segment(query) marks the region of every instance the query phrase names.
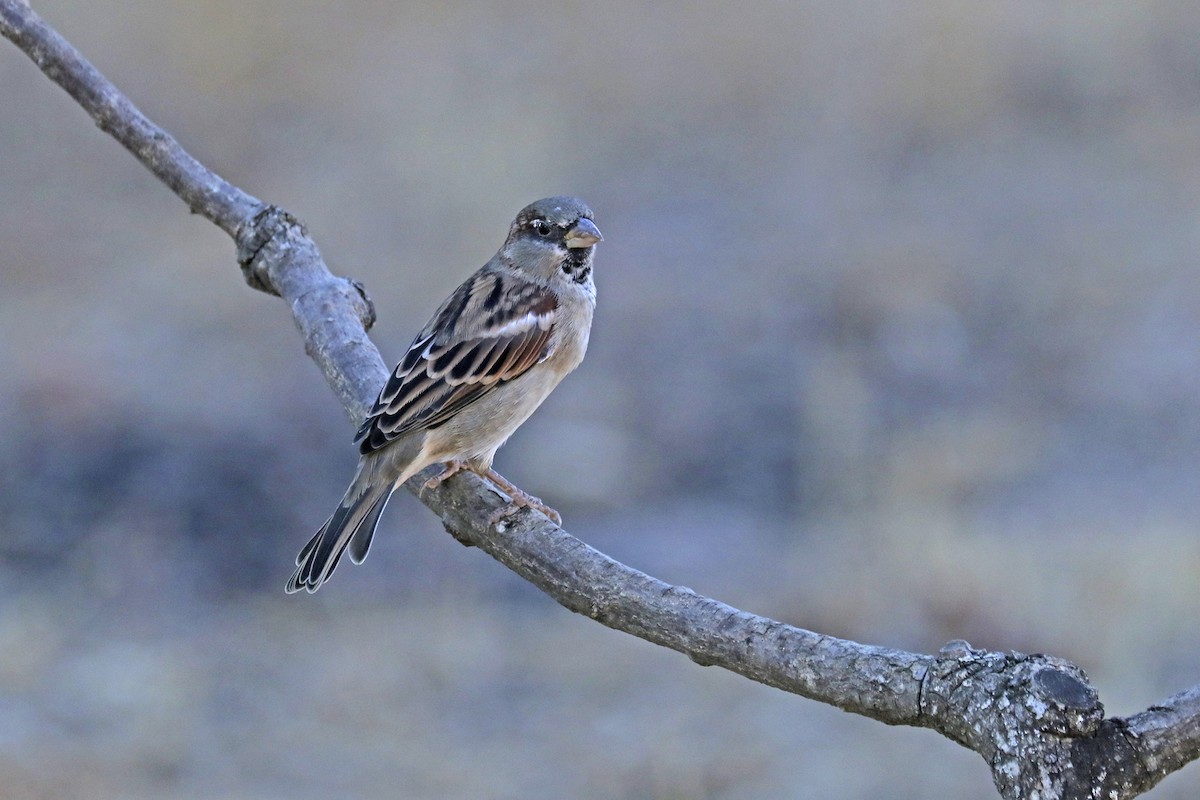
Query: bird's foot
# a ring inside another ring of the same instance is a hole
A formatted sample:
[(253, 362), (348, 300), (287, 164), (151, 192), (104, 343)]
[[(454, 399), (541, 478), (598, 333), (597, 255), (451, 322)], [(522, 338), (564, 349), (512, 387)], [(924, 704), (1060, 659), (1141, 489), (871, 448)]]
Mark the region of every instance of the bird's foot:
[(491, 514), (488, 521), (489, 527), (516, 513), (522, 508), (532, 508), (538, 510), (551, 520), (556, 525), (562, 525), (561, 515), (538, 498), (527, 493), (514, 485), (493, 470), (489, 468), (478, 473), (489, 480), (501, 489), (510, 499), (509, 503)]
[(426, 491), (435, 489), (439, 486), (446, 480), (460, 472), (467, 471), (474, 471), (466, 460), (454, 460), (445, 463), (443, 472), (426, 481), (421, 490)]

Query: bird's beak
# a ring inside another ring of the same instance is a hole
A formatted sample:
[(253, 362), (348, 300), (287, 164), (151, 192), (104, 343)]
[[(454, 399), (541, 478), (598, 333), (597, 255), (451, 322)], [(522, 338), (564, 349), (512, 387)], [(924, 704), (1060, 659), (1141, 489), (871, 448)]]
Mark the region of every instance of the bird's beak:
[(584, 248), (603, 240), (603, 236), (591, 220), (582, 217), (568, 232), (564, 241), (568, 248)]

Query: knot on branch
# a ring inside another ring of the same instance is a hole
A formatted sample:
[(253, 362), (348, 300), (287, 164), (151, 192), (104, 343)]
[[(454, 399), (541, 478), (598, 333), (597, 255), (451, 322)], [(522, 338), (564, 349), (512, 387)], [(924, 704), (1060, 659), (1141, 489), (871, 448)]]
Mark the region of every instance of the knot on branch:
[[(276, 205), (265, 205), (238, 227), (235, 236), (237, 244), (237, 259), (246, 282), (252, 288), (277, 296), (288, 294), (281, 290), (280, 283), (288, 270), (298, 270), (306, 266), (319, 268), (326, 278), (330, 278), (316, 246), (303, 223), (290, 213)], [(362, 283), (356, 280), (337, 278), (348, 283), (361, 301), (359, 314), (364, 330), (370, 330), (376, 319), (375, 308)]]
[(347, 279), (351, 286), (357, 293), (363, 304), (363, 312), (361, 315), (361, 320), (365, 331), (370, 331), (376, 320), (376, 310), (373, 302), (367, 292), (364, 284), (360, 281), (356, 279)]
[(1091, 750), (1096, 740), (1104, 737), (1104, 708), (1082, 669), (1063, 659), (1039, 654), (999, 653), (976, 650), (962, 640), (950, 642), (939, 651), (927, 673), (921, 697), (921, 714), (930, 717), (929, 724), (944, 730), (954, 739), (981, 754), (991, 765), (996, 784), (1004, 797), (1026, 797), (1031, 789), (1046, 798), (1074, 796), (1063, 791), (1078, 784), (1078, 754)]
[(272, 263), (277, 260), (260, 257), (269, 243), (278, 240), (276, 246), (280, 251), (290, 250), (295, 239), (308, 239), (307, 230), (301, 222), (291, 214), (275, 205), (266, 205), (239, 226), (235, 236), (237, 247), (237, 259), (246, 282), (250, 287), (276, 296), (280, 295), (269, 274)]
[(1069, 737), (1083, 737), (1095, 734), (1104, 718), (1104, 708), (1082, 669), (1066, 660), (1041, 654), (999, 653), (977, 650), (964, 641), (956, 640), (945, 645), (938, 653), (927, 675), (921, 702), (923, 715), (942, 717), (948, 714), (960, 715), (977, 735), (990, 727), (995, 735), (1002, 728), (1017, 728)]
[(1028, 685), (1026, 703), (1035, 715), (1035, 720), (1041, 730), (1067, 737), (1090, 736), (1096, 732), (1104, 718), (1104, 710), (1097, 693), (1079, 668), (1069, 662), (1047, 656), (1034, 657), (1048, 663), (1028, 665), (1032, 673)]

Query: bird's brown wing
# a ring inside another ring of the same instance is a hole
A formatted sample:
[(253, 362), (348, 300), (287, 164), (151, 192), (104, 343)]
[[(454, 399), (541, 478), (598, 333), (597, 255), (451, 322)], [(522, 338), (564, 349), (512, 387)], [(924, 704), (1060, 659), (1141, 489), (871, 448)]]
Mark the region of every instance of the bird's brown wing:
[(549, 345), (558, 310), (557, 297), (548, 289), (506, 273), (484, 269), (467, 280), (447, 300), (418, 335), (388, 381), (356, 437), (362, 454), (371, 453), (411, 430), (435, 428), (503, 382), (514, 379), (550, 355)]

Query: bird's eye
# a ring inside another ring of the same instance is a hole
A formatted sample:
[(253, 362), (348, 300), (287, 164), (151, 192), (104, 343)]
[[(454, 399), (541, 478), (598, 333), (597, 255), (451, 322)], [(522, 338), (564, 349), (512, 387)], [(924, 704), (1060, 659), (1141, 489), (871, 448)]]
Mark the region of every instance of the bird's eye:
[(546, 221), (539, 219), (533, 221), (532, 226), (533, 228), (540, 236), (545, 237), (550, 235), (551, 231), (551, 226)]

